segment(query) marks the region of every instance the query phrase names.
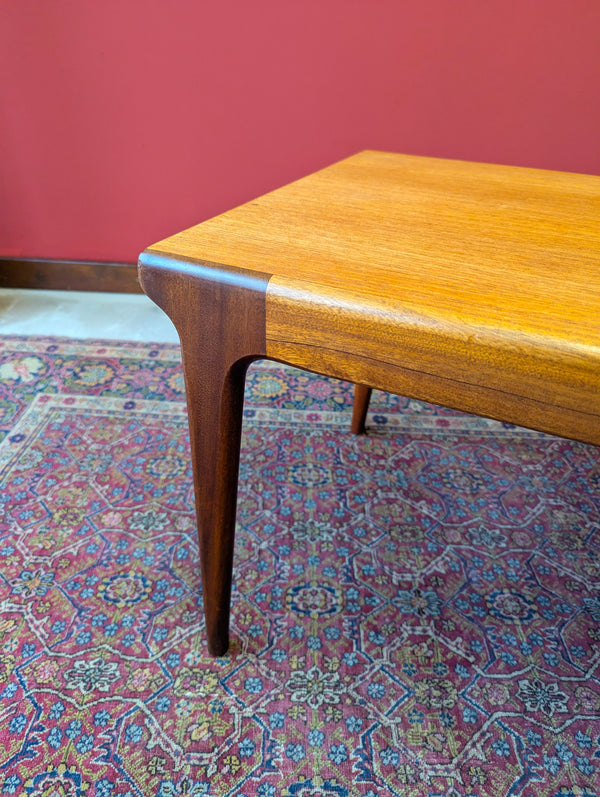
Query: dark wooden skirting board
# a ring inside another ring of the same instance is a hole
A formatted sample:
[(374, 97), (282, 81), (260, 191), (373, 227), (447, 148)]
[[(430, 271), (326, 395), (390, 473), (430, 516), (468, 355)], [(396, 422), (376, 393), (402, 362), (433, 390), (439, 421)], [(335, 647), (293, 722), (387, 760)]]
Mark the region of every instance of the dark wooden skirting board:
[(136, 264), (128, 263), (27, 258), (14, 258), (0, 257), (0, 288), (7, 288), (65, 290), (134, 293), (142, 293), (138, 280)]

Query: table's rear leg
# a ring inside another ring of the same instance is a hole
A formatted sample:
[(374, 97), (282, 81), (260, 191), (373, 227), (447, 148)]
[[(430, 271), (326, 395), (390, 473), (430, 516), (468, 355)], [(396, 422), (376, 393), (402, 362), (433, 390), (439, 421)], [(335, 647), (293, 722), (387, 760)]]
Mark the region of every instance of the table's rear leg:
[(249, 280), (227, 271), (165, 260), (154, 255), (142, 255), (140, 259), (140, 281), (145, 291), (169, 316), (175, 324), (181, 341), (189, 420), (206, 629), (209, 652), (213, 655), (224, 655), (229, 643), (229, 620), (238, 474), (245, 374), (250, 361), (265, 354), (264, 295), (267, 281), (259, 274)]
[(351, 432), (357, 435), (364, 434), (365, 430), (365, 422), (371, 396), (372, 388), (357, 384), (355, 387), (355, 392), (351, 425)]

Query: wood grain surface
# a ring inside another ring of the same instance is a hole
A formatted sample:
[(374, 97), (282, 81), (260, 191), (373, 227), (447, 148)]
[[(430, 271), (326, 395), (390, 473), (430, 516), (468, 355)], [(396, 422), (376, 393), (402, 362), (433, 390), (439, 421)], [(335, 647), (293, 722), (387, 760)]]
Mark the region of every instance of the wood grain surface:
[(240, 442), (246, 369), (253, 359), (265, 356), (265, 295), (268, 276), (234, 269), (223, 271), (146, 252), (139, 257), (140, 282), (147, 295), (168, 314), (177, 329), (181, 342), (190, 435), (207, 642), (211, 655), (223, 655), (229, 646), (229, 618)]
[(270, 274), (266, 300), (267, 355), (308, 369), (586, 441), (600, 443), (600, 177), (365, 151), (150, 247), (151, 251)]
[(172, 317), (181, 337), (189, 414), (208, 647), (215, 656), (227, 651), (238, 465), (245, 369), (252, 359), (264, 356), (358, 384), (352, 430), (362, 432), (371, 386), (600, 445), (600, 177), (364, 152), (148, 248), (139, 259), (142, 288)]

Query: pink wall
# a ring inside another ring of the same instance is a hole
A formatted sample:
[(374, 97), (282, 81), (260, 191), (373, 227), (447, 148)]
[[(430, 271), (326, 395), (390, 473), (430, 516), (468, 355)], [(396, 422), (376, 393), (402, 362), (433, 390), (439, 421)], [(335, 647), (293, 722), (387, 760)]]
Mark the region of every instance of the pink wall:
[(596, 173), (600, 173), (600, 0), (269, 0), (102, 0), (96, 3), (79, 0), (0, 0), (0, 255), (135, 261), (139, 251), (150, 243), (357, 150), (371, 148)]

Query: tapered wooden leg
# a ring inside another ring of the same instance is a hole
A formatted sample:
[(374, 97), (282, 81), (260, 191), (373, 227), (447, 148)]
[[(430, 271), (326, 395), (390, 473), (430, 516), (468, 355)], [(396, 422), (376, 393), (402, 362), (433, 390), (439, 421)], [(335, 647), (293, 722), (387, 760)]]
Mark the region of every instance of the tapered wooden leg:
[(196, 340), (181, 336), (182, 343), (196, 499), (198, 533), (208, 648), (212, 655), (222, 655), (227, 651), (229, 643), (229, 619), (233, 558), (239, 456), (246, 363), (237, 363), (228, 370), (226, 366), (209, 370), (203, 367), (202, 357), (198, 355)]
[(355, 387), (355, 392), (351, 425), (351, 432), (357, 435), (364, 434), (365, 430), (365, 422), (371, 396), (372, 392), (372, 388), (357, 384)]
[(265, 293), (268, 276), (259, 273), (250, 279), (230, 270), (204, 267), (200, 264), (187, 264), (146, 253), (140, 257), (140, 281), (145, 291), (172, 319), (180, 335), (188, 407), (207, 640), (209, 652), (216, 656), (225, 654), (229, 644), (229, 621), (238, 473), (245, 374), (250, 361), (265, 354)]

